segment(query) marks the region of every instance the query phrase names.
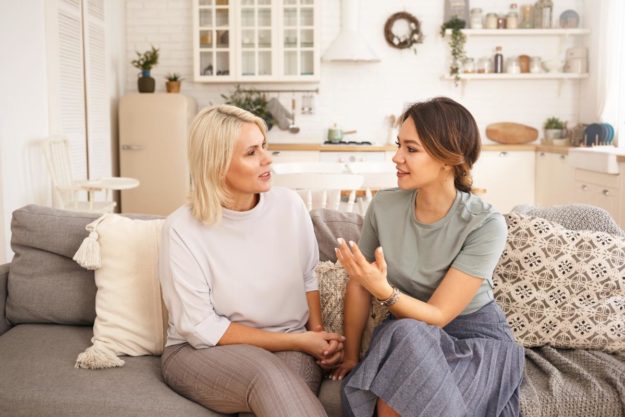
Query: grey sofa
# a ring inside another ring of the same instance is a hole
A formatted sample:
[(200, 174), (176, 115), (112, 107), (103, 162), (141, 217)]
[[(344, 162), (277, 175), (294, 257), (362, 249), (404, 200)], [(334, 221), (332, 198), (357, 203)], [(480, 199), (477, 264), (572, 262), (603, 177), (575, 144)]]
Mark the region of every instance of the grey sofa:
[[(16, 255), (11, 263), (0, 266), (0, 416), (135, 416), (166, 417), (220, 416), (170, 391), (161, 378), (160, 358), (153, 356), (125, 358), (125, 367), (93, 371), (73, 368), (76, 356), (90, 344), (95, 313), (95, 286), (92, 272), (82, 269), (71, 259), (86, 234), (84, 228), (96, 215), (69, 212), (36, 206), (27, 206), (14, 212), (12, 223), (12, 247)], [(523, 412), (526, 417), (574, 415), (587, 416), (622, 416), (625, 396), (625, 361), (622, 356), (590, 351), (543, 348), (527, 350), (527, 364), (521, 399)], [(335, 237), (357, 240), (362, 223), (361, 216), (325, 210), (311, 212), (320, 248), (320, 260), (334, 260)], [(340, 416), (339, 384), (325, 379), (318, 394), (330, 416)], [(573, 414), (562, 414), (561, 410), (578, 410)]]

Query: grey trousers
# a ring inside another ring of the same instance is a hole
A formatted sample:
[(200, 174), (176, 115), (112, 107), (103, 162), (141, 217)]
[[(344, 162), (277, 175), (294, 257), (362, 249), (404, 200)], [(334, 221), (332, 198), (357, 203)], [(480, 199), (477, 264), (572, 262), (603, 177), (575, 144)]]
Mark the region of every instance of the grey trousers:
[(272, 353), (264, 349), (249, 345), (239, 345), (219, 346), (203, 349), (196, 349), (185, 343), (167, 347), (161, 357), (163, 377), (166, 383), (176, 392), (212, 410), (222, 413), (252, 413), (258, 417), (328, 417), (316, 395), (321, 381), (321, 370), (312, 357), (300, 352), (289, 351)]

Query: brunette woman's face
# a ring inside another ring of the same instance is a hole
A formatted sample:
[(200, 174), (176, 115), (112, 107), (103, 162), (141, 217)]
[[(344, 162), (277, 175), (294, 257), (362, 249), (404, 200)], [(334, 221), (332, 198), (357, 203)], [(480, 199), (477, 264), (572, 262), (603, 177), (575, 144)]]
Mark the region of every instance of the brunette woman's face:
[(398, 187), (405, 190), (412, 189), (419, 189), (440, 183), (442, 184), (451, 174), (449, 168), (442, 162), (432, 157), (424, 148), (417, 132), (413, 119), (409, 116), (402, 124), (398, 133), (397, 150), (392, 160), (395, 164), (397, 169)]
[(226, 185), (235, 198), (242, 197), (268, 191), (271, 186), (271, 175), (270, 171), (272, 160), (267, 148), (266, 142), (261, 131), (257, 125), (253, 123), (244, 123), (241, 128), (240, 134), (235, 143), (233, 149), (233, 153), (229, 169), (226, 175)]

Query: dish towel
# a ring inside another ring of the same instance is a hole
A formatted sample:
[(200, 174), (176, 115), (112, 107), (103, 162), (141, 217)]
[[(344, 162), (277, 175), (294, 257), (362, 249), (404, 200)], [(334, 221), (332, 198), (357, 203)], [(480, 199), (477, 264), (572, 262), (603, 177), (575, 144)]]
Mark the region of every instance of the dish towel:
[(290, 126), (293, 115), (283, 106), (277, 98), (274, 97), (269, 100), (267, 104), (267, 108), (269, 112), (277, 122), (278, 125), (281, 130), (287, 130)]

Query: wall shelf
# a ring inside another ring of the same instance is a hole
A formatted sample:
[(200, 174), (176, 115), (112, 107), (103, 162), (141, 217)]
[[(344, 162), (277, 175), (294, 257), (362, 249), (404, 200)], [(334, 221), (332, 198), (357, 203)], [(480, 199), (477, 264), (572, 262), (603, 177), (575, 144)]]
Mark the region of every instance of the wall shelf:
[[(587, 73), (583, 74), (554, 72), (552, 73), (522, 73), (518, 74), (502, 73), (467, 73), (460, 74), (460, 81), (469, 80), (546, 80), (551, 79), (566, 80), (574, 80), (588, 78), (589, 74)], [(444, 77), (445, 80), (454, 80), (454, 76), (446, 75)]]
[[(467, 36), (567, 36), (586, 35), (590, 34), (590, 29), (579, 28), (571, 29), (562, 29), (556, 28), (554, 29), (462, 29), (462, 32)], [(446, 37), (451, 35), (451, 29), (447, 29), (445, 33)]]

